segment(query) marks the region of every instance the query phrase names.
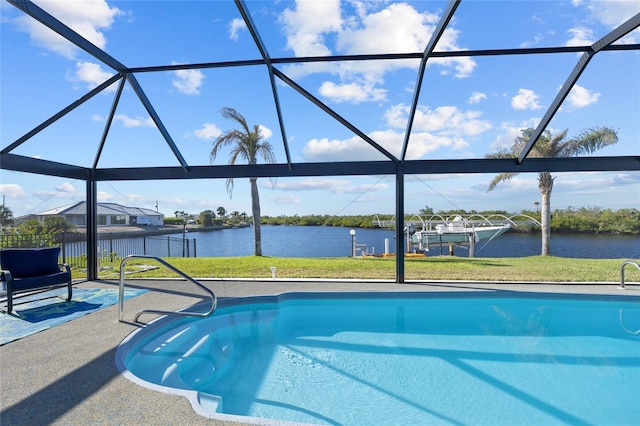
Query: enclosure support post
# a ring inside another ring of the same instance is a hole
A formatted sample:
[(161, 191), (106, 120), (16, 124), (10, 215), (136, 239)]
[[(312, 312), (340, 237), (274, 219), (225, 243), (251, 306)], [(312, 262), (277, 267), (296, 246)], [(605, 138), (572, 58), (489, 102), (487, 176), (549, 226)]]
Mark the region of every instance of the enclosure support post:
[(404, 172), (399, 166), (396, 172), (396, 201), (395, 214), (396, 222), (395, 226), (396, 234), (396, 283), (405, 283), (404, 268), (404, 243), (403, 245), (404, 237)]
[(87, 260), (87, 280), (96, 280), (98, 277), (98, 267), (97, 250), (98, 246), (97, 227), (97, 186), (94, 174), (94, 170), (89, 170), (86, 185), (86, 228)]

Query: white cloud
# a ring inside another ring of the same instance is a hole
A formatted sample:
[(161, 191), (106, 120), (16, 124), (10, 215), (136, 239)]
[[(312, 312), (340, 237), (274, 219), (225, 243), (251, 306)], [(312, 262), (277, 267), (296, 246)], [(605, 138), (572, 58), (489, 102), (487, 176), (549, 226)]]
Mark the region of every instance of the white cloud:
[[(100, 48), (106, 48), (107, 40), (103, 31), (110, 29), (116, 17), (124, 13), (118, 8), (109, 6), (105, 0), (84, 0), (82, 4), (72, 1), (35, 1), (36, 4), (95, 45)], [(57, 53), (69, 59), (73, 59), (77, 50), (75, 46), (53, 31), (26, 15), (16, 19), (23, 31), (28, 32), (34, 43)]]
[(23, 187), (17, 184), (4, 184), (0, 183), (0, 192), (5, 196), (10, 199), (18, 199), (25, 198), (26, 194)]
[[(313, 2), (297, 1), (295, 7), (286, 9), (280, 20), (287, 38), (287, 46), (297, 56), (315, 56), (337, 54), (350, 54), (423, 52), (440, 18), (438, 14), (418, 11), (412, 6), (405, 3), (392, 4), (352, 2), (348, 4), (357, 10), (357, 14), (349, 16), (346, 9), (341, 9), (338, 1), (325, 1)], [(322, 95), (340, 102), (361, 102), (386, 98), (386, 90), (374, 86), (384, 83), (384, 74), (395, 70), (408, 68), (415, 70), (419, 60), (362, 61), (333, 63), (312, 63), (285, 66), (285, 72), (294, 79), (317, 73), (328, 73), (338, 76), (340, 81), (324, 83), (320, 89)], [(434, 58), (428, 62), (428, 66), (441, 66), (444, 74), (451, 74), (458, 78), (468, 77), (477, 66), (472, 58)], [(458, 44), (459, 32), (452, 28), (445, 30), (436, 49), (441, 51), (462, 49)]]
[(517, 137), (521, 136), (523, 128), (519, 127), (511, 127), (509, 128), (505, 128), (503, 132), (493, 141), (489, 147), (492, 152), (498, 151), (503, 149), (510, 150), (514, 143)]
[(269, 128), (263, 125), (258, 125), (261, 134), (263, 138), (263, 139), (267, 140), (271, 138), (273, 135), (273, 131)]
[[(79, 82), (85, 84), (89, 89), (93, 89), (107, 80), (112, 77), (115, 73), (110, 71), (104, 71), (100, 65), (101, 64), (89, 62), (81, 61), (76, 63), (76, 67), (73, 73), (69, 72), (67, 75), (67, 80), (73, 82)], [(109, 88), (110, 91), (115, 90), (116, 84), (114, 83)]]
[[(524, 174), (515, 176), (508, 181), (500, 183), (493, 191), (503, 191), (512, 194), (517, 194), (530, 193), (534, 196), (539, 195), (538, 188), (537, 174)], [(480, 187), (485, 193), (489, 185), (490, 180), (485, 183), (480, 184)]]
[(98, 191), (97, 196), (97, 200), (100, 202), (107, 202), (112, 201), (117, 198), (112, 194), (104, 191)]
[[(426, 131), (420, 127), (414, 127), (409, 142), (406, 155), (406, 159), (418, 159), (423, 158), (429, 153), (442, 148), (448, 148), (457, 151), (467, 148), (469, 144), (462, 135), (468, 132), (467, 136), (476, 133), (480, 127), (484, 128), (489, 124), (482, 124), (474, 129), (473, 120), (467, 124), (459, 123), (455, 132), (456, 125), (443, 127), (433, 132)], [(386, 159), (380, 152), (358, 137), (343, 140), (313, 139), (306, 144), (303, 150), (304, 156), (307, 161), (348, 161), (352, 160), (365, 161), (372, 161)], [(400, 157), (404, 139), (404, 131), (387, 130), (373, 131), (368, 136), (379, 145), (397, 158)]]
[(539, 97), (534, 91), (527, 89), (519, 89), (518, 94), (512, 98), (511, 105), (514, 109), (519, 110), (534, 110), (542, 108), (542, 106), (539, 102)]
[(375, 89), (372, 84), (366, 84), (366, 85), (355, 83), (338, 84), (328, 81), (323, 83), (319, 89), (319, 93), (325, 97), (333, 100), (336, 102), (347, 102), (358, 103), (370, 101), (378, 101), (385, 100), (387, 91), (383, 89)]
[(353, 185), (343, 185), (335, 186), (332, 190), (333, 193), (342, 194), (362, 194), (366, 192), (376, 192), (383, 191), (389, 188), (389, 185), (385, 183), (377, 183), (372, 185), (367, 184)]
[(205, 77), (203, 73), (200, 70), (191, 69), (187, 70), (180, 70), (174, 71), (174, 77), (172, 81), (173, 86), (181, 93), (189, 95), (196, 95), (200, 93), (200, 88)]
[(579, 108), (585, 107), (597, 102), (599, 99), (600, 95), (599, 93), (595, 93), (583, 87), (576, 84), (572, 89), (569, 94), (567, 98), (570, 105), (574, 107)]
[[(637, 189), (640, 182), (640, 174), (635, 174), (635, 181), (634, 175), (628, 174), (616, 174), (609, 172), (574, 172), (572, 173), (561, 173), (554, 174), (557, 178), (554, 184), (554, 190), (562, 191), (575, 196), (579, 194), (590, 196), (596, 199), (602, 196), (602, 189), (607, 187), (607, 192), (615, 194), (622, 200), (626, 200), (625, 207), (631, 206), (637, 206), (640, 202), (640, 198), (637, 191), (633, 193), (634, 188)], [(629, 196), (630, 189), (633, 195)], [(631, 188), (626, 186), (631, 184)]]
[(74, 187), (72, 183), (68, 182), (64, 182), (56, 187), (55, 188), (58, 193), (60, 193), (75, 194), (76, 192)]
[(377, 183), (373, 185), (367, 184), (353, 184), (350, 180), (344, 179), (328, 179), (308, 179), (288, 180), (284, 182), (278, 182), (273, 189), (285, 191), (329, 191), (335, 194), (361, 194), (364, 192), (373, 192), (382, 191), (388, 189), (389, 185), (385, 183)]
[(271, 196), (273, 195), (268, 196), (268, 199), (273, 202), (279, 204), (299, 204), (301, 203), (301, 199), (294, 194), (278, 194), (280, 195)]
[(572, 37), (567, 41), (566, 46), (589, 46), (594, 43), (593, 32), (591, 29), (584, 27), (575, 27), (577, 28), (572, 28), (567, 31)]
[(333, 161), (345, 161), (356, 160), (360, 161), (375, 160), (383, 160), (385, 157), (370, 145), (355, 135), (353, 138), (342, 140), (330, 140), (327, 138), (317, 139), (313, 139), (306, 144), (303, 149), (304, 158), (308, 161), (328, 162)]
[(86, 195), (83, 193), (78, 193), (71, 182), (65, 182), (55, 187), (53, 190), (42, 190), (34, 191), (33, 195), (40, 199), (48, 199), (54, 196), (57, 198), (71, 199)]
[[(469, 139), (490, 130), (492, 126), (489, 121), (481, 119), (481, 112), (471, 110), (463, 111), (454, 106), (443, 106), (433, 109), (420, 105), (416, 110), (411, 134), (406, 155), (407, 159), (418, 159), (423, 158), (429, 153), (444, 148), (449, 148), (454, 151), (461, 151), (469, 147)], [(388, 109), (385, 114), (388, 126), (399, 129), (405, 129), (408, 121), (409, 107), (403, 104), (398, 104)], [(399, 155), (401, 142), (397, 140), (393, 148), (390, 143), (380, 143), (394, 155)], [(387, 131), (387, 138), (381, 137), (381, 132), (373, 132), (377, 139), (386, 140), (390, 139), (391, 131)], [(393, 133), (401, 141), (404, 137), (404, 133)]]
[(340, 5), (339, 0), (326, 0), (324, 1), (296, 1), (295, 9), (286, 8), (281, 17), (281, 21), (287, 35), (287, 46), (298, 56), (311, 56), (332, 54), (325, 44), (325, 35), (339, 31), (342, 23)]
[(531, 118), (526, 121), (517, 124), (509, 123), (503, 123), (501, 127), (502, 131), (490, 145), (489, 147), (492, 152), (502, 149), (510, 149), (513, 145), (516, 138), (522, 136), (522, 129), (535, 128), (538, 124), (541, 118)]
[[(412, 6), (405, 3), (395, 3), (378, 12), (362, 16), (360, 22), (351, 19), (351, 24), (343, 29), (337, 44), (340, 50), (347, 53), (378, 53), (382, 51), (388, 53), (423, 52), (439, 19), (439, 15), (419, 12)], [(446, 37), (443, 37), (443, 44), (447, 44)], [(439, 46), (441, 51), (443, 46)]]
[[(585, 0), (587, 1), (572, 2), (575, 7), (586, 7), (590, 12), (593, 19), (601, 24), (613, 29), (629, 19), (640, 11), (639, 5), (637, 1), (629, 0), (610, 0), (606, 1), (592, 0)], [(618, 42), (621, 43), (636, 43), (640, 42), (640, 30), (636, 29)]]
[(229, 37), (234, 40), (238, 40), (238, 32), (247, 28), (245, 23), (243, 19), (239, 18), (234, 18), (231, 22), (229, 26)]
[[(443, 136), (427, 132), (413, 131), (410, 137), (407, 148), (406, 159), (413, 160), (424, 158), (428, 154), (442, 148), (450, 148), (454, 150), (461, 150), (468, 147), (468, 143), (462, 138), (455, 136)], [(399, 158), (401, 154), (402, 145), (404, 141), (404, 132), (397, 132), (390, 129), (385, 131), (380, 131), (372, 132), (371, 137), (380, 145), (392, 154)]]
[(215, 124), (211, 123), (204, 123), (201, 129), (193, 131), (193, 133), (197, 138), (204, 139), (209, 139), (216, 138), (222, 134), (222, 132)]
[[(614, 176), (612, 184), (614, 185), (626, 185), (630, 184), (635, 185), (640, 185), (640, 173), (622, 173)], [(639, 204), (640, 202), (640, 195), (639, 196)], [(640, 192), (638, 190), (638, 195)]]
[(330, 190), (336, 187), (348, 185), (351, 183), (349, 180), (341, 179), (313, 178), (315, 179), (298, 179), (294, 180), (278, 181), (274, 188), (275, 189), (285, 191), (307, 191)]
[(521, 49), (522, 48), (527, 48), (538, 45), (543, 39), (543, 36), (540, 34), (536, 34), (533, 39), (534, 40), (528, 41), (526, 41), (520, 44)]
[(487, 95), (481, 92), (473, 92), (468, 101), (469, 104), (475, 104), (479, 103), (483, 100), (487, 100)]
[(118, 114), (114, 116), (114, 120), (120, 121), (126, 127), (156, 127), (154, 122), (150, 117), (146, 118), (139, 117), (133, 118), (128, 116), (124, 114)]
[[(480, 119), (481, 112), (472, 110), (466, 111), (461, 111), (455, 106), (443, 106), (433, 109), (423, 106), (419, 106), (416, 110), (413, 127), (414, 131), (437, 132), (448, 135), (467, 136), (474, 136), (489, 130), (492, 126), (488, 121)], [(390, 127), (405, 128), (408, 118), (409, 107), (403, 104), (399, 104), (388, 109), (386, 113), (387, 123)]]
[[(439, 14), (424, 12), (419, 12), (412, 6), (405, 3), (394, 3), (380, 11), (361, 16), (359, 21), (354, 18), (349, 21), (351, 25), (346, 26), (339, 34), (336, 46), (342, 52), (348, 54), (387, 53), (408, 53), (423, 52), (440, 18)], [(428, 67), (437, 64), (446, 69), (454, 68), (456, 77), (461, 78), (469, 76), (477, 64), (470, 58), (433, 58), (428, 63)], [(448, 28), (441, 37), (436, 47), (435, 51), (461, 50), (458, 41), (460, 33), (454, 28)], [(415, 63), (407, 61), (377, 61), (375, 65), (379, 74), (395, 69), (407, 67), (415, 68)]]

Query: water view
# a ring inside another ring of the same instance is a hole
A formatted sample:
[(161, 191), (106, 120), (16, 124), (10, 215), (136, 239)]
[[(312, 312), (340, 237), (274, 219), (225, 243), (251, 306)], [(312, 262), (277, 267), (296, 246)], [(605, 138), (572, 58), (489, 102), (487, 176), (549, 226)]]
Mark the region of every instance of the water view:
[[(262, 226), (262, 247), (264, 256), (281, 257), (343, 257), (351, 255), (351, 243), (350, 228), (340, 227), (306, 226)], [(551, 241), (551, 252), (553, 256), (581, 258), (640, 258), (640, 238), (635, 235), (616, 236), (612, 235), (552, 234)], [(188, 239), (196, 238), (197, 257), (225, 257), (248, 256), (253, 254), (253, 228), (239, 228), (208, 232), (187, 232)], [(539, 234), (506, 233), (486, 243), (482, 242), (476, 245), (476, 257), (521, 257), (539, 255), (541, 247), (541, 238)], [(387, 229), (356, 229), (355, 241), (359, 245), (366, 245), (368, 252), (378, 254), (385, 253), (385, 240), (388, 240), (389, 253), (396, 253), (395, 231)], [(468, 256), (468, 251), (462, 248), (455, 248), (455, 256)], [(440, 247), (432, 246), (428, 255), (440, 255)], [(448, 254), (448, 246), (443, 245), (442, 254)]]

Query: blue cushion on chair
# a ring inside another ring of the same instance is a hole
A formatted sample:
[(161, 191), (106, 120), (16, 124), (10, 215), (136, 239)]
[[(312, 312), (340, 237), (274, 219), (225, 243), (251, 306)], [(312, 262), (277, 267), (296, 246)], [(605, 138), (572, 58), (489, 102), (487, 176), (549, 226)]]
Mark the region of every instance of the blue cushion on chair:
[(59, 273), (58, 259), (60, 251), (60, 247), (49, 247), (47, 248), (9, 249), (3, 249), (0, 254), (0, 262), (2, 270), (9, 270), (14, 278), (25, 278)]
[(42, 276), (26, 278), (20, 278), (13, 280), (13, 290), (16, 291), (32, 290), (68, 283), (69, 279), (69, 272), (58, 272), (58, 273)]

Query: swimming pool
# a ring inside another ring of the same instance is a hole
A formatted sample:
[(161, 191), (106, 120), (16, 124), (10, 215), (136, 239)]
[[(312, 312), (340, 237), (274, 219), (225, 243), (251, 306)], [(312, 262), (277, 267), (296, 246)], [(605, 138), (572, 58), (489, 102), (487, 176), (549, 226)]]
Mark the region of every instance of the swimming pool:
[(211, 418), (252, 423), (267, 419), (322, 424), (368, 425), (381, 424), (638, 424), (640, 420), (640, 300), (636, 297), (571, 295), (505, 292), (399, 293), (291, 293), (282, 295), (222, 300), (216, 313), (207, 319), (163, 318), (128, 336), (117, 350), (116, 363), (126, 377), (147, 388), (186, 396), (199, 414)]

